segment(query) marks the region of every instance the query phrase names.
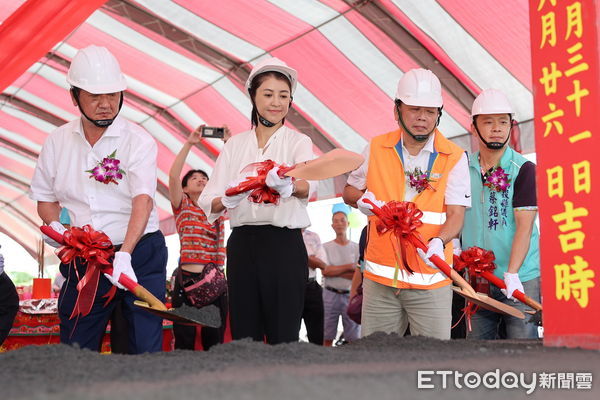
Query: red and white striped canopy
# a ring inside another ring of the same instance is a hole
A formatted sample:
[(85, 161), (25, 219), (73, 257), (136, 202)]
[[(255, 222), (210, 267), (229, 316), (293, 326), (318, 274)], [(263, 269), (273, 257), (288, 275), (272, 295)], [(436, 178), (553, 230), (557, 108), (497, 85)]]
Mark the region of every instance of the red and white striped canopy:
[[(200, 124), (228, 125), (234, 134), (249, 129), (251, 104), (242, 86), (252, 66), (265, 57), (276, 56), (299, 71), (299, 84), (294, 99), (294, 109), (286, 120), (289, 125), (312, 136), (317, 155), (338, 146), (360, 152), (372, 136), (394, 129), (393, 100), (396, 85), (403, 72), (416, 67), (432, 69), (441, 79), (444, 92), (444, 111), (440, 130), (468, 148), (469, 109), (475, 96), (483, 89), (494, 87), (504, 90), (512, 101), (519, 121), (529, 121), (533, 116), (531, 84), (528, 2), (520, 0), (346, 0), (103, 0), (85, 1), (93, 6), (87, 11), (78, 6), (79, 12), (44, 11), (60, 2), (64, 8), (85, 2), (70, 0), (3, 0), (0, 9), (0, 65), (28, 51), (28, 46), (13, 46), (9, 55), (5, 47), (16, 43), (6, 41), (3, 28), (17, 24), (17, 36), (28, 36), (28, 43), (51, 43), (20, 69), (11, 80), (0, 86), (0, 228), (33, 253), (40, 223), (34, 204), (26, 195), (38, 153), (47, 135), (58, 126), (79, 116), (71, 102), (65, 77), (71, 59), (80, 48), (93, 44), (107, 47), (118, 58), (129, 85), (121, 114), (147, 129), (159, 143), (159, 191), (156, 198), (162, 220), (168, 221), (171, 213), (166, 190), (168, 170), (191, 129)], [(205, 169), (209, 174), (223, 143), (210, 139), (194, 149), (188, 160), (189, 167)], [(26, 18), (42, 19), (44, 26), (71, 27), (68, 34), (55, 29), (32, 29)], [(328, 182), (320, 186), (319, 197), (327, 197), (339, 192), (339, 183)]]

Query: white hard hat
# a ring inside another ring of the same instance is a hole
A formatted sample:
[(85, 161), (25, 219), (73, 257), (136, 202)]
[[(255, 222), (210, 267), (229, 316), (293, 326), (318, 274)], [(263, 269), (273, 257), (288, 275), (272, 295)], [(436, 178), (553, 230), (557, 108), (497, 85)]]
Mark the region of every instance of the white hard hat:
[(486, 89), (480, 93), (474, 101), (472, 107), (471, 116), (473, 117), (477, 115), (488, 114), (510, 114), (512, 117), (513, 110), (509, 101), (505, 94), (499, 90), (495, 89)]
[(252, 70), (246, 82), (245, 88), (248, 92), (252, 81), (255, 76), (261, 73), (270, 71), (274, 71), (279, 72), (286, 76), (290, 80), (292, 96), (295, 91), (297, 83), (297, 71), (289, 66), (284, 62), (277, 58), (270, 58), (262, 61), (256, 64)]
[(440, 80), (429, 70), (419, 68), (410, 70), (404, 74), (398, 83), (396, 94), (396, 99), (400, 100), (405, 104), (410, 106), (431, 107), (442, 107), (443, 103)]
[(127, 88), (126, 80), (115, 57), (104, 47), (91, 45), (78, 51), (71, 63), (67, 76), (67, 81), (70, 85), (87, 91), (93, 94), (101, 94), (121, 92)]

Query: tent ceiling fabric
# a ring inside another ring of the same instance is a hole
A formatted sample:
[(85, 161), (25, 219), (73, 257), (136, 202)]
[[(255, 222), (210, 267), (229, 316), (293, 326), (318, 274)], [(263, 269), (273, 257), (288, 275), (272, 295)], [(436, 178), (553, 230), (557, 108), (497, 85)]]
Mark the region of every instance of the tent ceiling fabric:
[[(505, 90), (513, 102), (520, 122), (533, 118), (529, 45), (528, 1), (465, 0), (458, 2), (451, 0), (222, 0), (218, 2), (185, 0), (114, 0), (85, 2), (97, 5), (71, 14), (55, 9), (58, 2), (68, 12), (75, 0), (4, 0), (0, 12), (0, 41), (5, 50), (8, 27), (26, 43), (35, 43), (37, 52), (25, 66), (21, 53), (29, 47), (13, 43), (10, 54), (3, 53), (15, 78), (0, 87), (0, 227), (35, 255), (38, 219), (35, 205), (26, 195), (38, 153), (47, 135), (56, 127), (79, 115), (69, 98), (65, 76), (72, 58), (79, 48), (92, 44), (108, 47), (120, 62), (129, 84), (121, 114), (148, 130), (159, 144), (157, 203), (162, 221), (169, 221), (171, 212), (167, 194), (168, 170), (190, 131), (199, 124), (228, 125), (234, 134), (248, 129), (251, 106), (243, 85), (253, 65), (267, 56), (277, 56), (299, 71), (299, 83), (287, 124), (311, 136), (317, 155), (339, 146), (360, 152), (371, 137), (395, 128), (392, 102), (397, 81), (407, 69), (422, 67), (432, 69), (442, 80), (445, 112), (440, 127), (447, 136), (468, 144), (469, 108), (476, 95), (484, 88), (496, 87)], [(210, 171), (223, 145), (219, 140), (208, 139), (190, 153), (187, 166)], [(23, 31), (4, 23), (17, 16), (39, 28), (23, 39)], [(342, 181), (322, 184), (319, 197), (325, 198), (338, 192)], [(6, 77), (7, 64), (0, 68)]]

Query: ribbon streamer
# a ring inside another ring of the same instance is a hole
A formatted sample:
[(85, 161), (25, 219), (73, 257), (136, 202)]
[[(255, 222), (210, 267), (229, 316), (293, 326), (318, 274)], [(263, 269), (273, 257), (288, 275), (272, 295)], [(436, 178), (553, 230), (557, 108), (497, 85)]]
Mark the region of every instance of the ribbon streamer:
[[(63, 234), (63, 246), (57, 250), (57, 255), (60, 259), (62, 263), (67, 264), (74, 269), (78, 279), (77, 289), (79, 293), (72, 313), (70, 319), (80, 315), (85, 316), (89, 314), (93, 305), (97, 290), (100, 274), (107, 268), (111, 268), (113, 264), (109, 261), (114, 255), (114, 248), (109, 238), (104, 232), (96, 231), (89, 224), (82, 227), (72, 227)], [(75, 265), (77, 258), (83, 259), (87, 264), (86, 272), (84, 276), (80, 278), (78, 270)], [(107, 298), (104, 307), (111, 301), (116, 292), (116, 287), (112, 286), (108, 293), (102, 297)]]
[[(459, 272), (467, 271), (469, 278), (469, 282), (472, 284), (476, 291), (481, 292), (478, 287), (477, 282), (477, 278), (481, 276), (482, 272), (492, 272), (496, 267), (495, 262), (495, 256), (493, 252), (475, 246), (461, 252), (460, 256), (454, 255), (454, 269)], [(471, 331), (471, 317), (479, 310), (479, 306), (468, 300), (466, 305), (462, 310), (467, 322), (468, 330)]]

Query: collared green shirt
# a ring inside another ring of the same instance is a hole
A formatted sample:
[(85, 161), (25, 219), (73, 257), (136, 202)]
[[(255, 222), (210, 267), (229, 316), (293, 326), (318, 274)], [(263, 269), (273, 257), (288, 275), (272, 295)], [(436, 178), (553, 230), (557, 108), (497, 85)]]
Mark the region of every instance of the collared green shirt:
[[(477, 246), (494, 252), (496, 259), (495, 275), (503, 279), (508, 267), (516, 226), (513, 207), (514, 183), (519, 173), (521, 166), (528, 160), (508, 146), (500, 161), (500, 166), (508, 175), (510, 185), (505, 192), (496, 192), (483, 184), (479, 159), (479, 152), (469, 155), (469, 171), (471, 180), (472, 206), (466, 210), (464, 225), (462, 233), (462, 249), (467, 249), (473, 246)], [(531, 237), (529, 250), (519, 270), (519, 279), (524, 282), (540, 276), (539, 245), (539, 235), (537, 227), (534, 225)], [(530, 190), (537, 190), (533, 186)]]

